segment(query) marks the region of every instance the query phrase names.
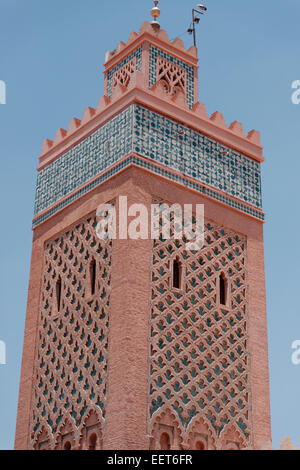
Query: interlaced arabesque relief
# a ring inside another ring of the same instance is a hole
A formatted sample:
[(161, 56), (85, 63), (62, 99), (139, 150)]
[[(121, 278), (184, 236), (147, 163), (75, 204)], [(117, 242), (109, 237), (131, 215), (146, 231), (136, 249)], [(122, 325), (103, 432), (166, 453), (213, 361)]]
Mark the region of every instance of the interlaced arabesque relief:
[[(168, 438), (174, 447), (184, 445), (189, 448), (214, 448), (227, 445), (223, 448), (239, 448), (251, 445), (251, 434), (249, 367), (247, 325), (247, 268), (246, 264), (247, 242), (246, 238), (213, 223), (205, 222), (205, 243), (202, 249), (196, 252), (186, 251), (184, 240), (154, 240), (152, 275), (151, 323), (149, 431), (156, 443), (152, 448), (159, 448), (159, 429), (173, 429), (172, 433)], [(181, 288), (173, 288), (172, 279), (172, 267), (175, 259), (181, 266)], [(228, 294), (220, 293), (220, 281), (221, 277)], [(198, 434), (202, 439), (193, 446), (193, 441)]]
[(40, 435), (48, 435), (50, 440), (47, 445), (60, 447), (65, 432), (73, 437), (72, 448), (80, 443), (82, 427), (87, 420), (95, 421), (93, 427), (99, 427), (98, 437), (102, 423), (105, 418), (107, 389), (108, 338), (112, 255), (112, 240), (100, 241), (96, 236), (96, 218), (91, 216), (48, 243), (45, 247), (45, 263), (42, 278), (40, 316), (34, 380), (31, 439), (34, 447)]
[(186, 94), (186, 71), (173, 63), (166, 60), (158, 56), (157, 71), (157, 81), (162, 84), (167, 94), (173, 96), (180, 91)]
[(133, 58), (131, 61), (126, 64), (120, 69), (116, 71), (113, 77), (113, 85), (114, 89), (119, 83), (122, 86), (127, 88), (131, 79), (132, 75), (135, 73), (136, 69), (136, 58)]

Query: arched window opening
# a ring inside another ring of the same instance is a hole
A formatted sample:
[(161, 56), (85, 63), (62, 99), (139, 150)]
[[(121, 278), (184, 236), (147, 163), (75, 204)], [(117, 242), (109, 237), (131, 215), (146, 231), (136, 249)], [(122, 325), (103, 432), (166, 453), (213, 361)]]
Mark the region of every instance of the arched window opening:
[(198, 450), (205, 450), (205, 447), (202, 441), (198, 441), (196, 444), (195, 449)]
[(62, 282), (60, 277), (59, 277), (56, 283), (56, 294), (57, 312), (59, 313), (61, 309), (61, 305), (62, 289)]
[(220, 304), (225, 306), (226, 304), (227, 306), (227, 282), (223, 274), (221, 274), (219, 280), (219, 288)]
[(180, 261), (177, 259), (175, 259), (173, 265), (173, 288), (180, 289), (181, 289), (181, 285), (182, 267)]
[(93, 259), (90, 264), (90, 289), (91, 295), (93, 295), (95, 294), (96, 286), (96, 263), (95, 259)]
[(64, 445), (64, 450), (70, 451), (72, 448), (71, 444), (68, 440)]
[(161, 436), (160, 441), (160, 449), (163, 450), (170, 450), (171, 447), (170, 438), (169, 434), (165, 433), (164, 432)]
[(97, 437), (96, 434), (92, 434), (89, 439), (89, 450), (93, 450), (92, 451), (96, 450), (97, 441)]

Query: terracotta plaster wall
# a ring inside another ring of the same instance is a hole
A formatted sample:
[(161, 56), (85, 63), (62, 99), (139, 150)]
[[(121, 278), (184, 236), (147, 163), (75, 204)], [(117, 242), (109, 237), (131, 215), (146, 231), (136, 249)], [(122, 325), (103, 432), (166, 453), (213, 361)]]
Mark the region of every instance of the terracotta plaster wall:
[[(153, 197), (182, 204), (205, 204), (205, 217), (247, 236), (248, 245), (249, 311), (249, 341), (251, 364), (251, 384), (254, 445), (258, 448), (262, 443), (270, 440), (270, 417), (265, 285), (263, 239), (263, 224), (234, 210), (206, 198), (194, 192), (157, 177), (135, 167), (131, 167), (77, 201), (37, 228), (34, 233), (22, 368), (15, 446), (16, 449), (29, 449), (29, 429), (31, 410), (32, 385), (34, 378), (34, 363), (40, 303), (40, 288), (44, 257), (44, 243), (90, 213), (94, 213), (99, 205), (118, 198), (119, 195), (128, 196), (128, 203), (144, 203), (149, 209)], [(111, 301), (111, 317), (109, 339), (109, 369), (107, 409), (104, 437), (104, 449), (148, 449), (151, 443), (147, 431), (148, 387), (150, 277), (152, 256), (152, 240), (131, 241), (127, 240), (115, 240), (113, 244), (112, 290)]]

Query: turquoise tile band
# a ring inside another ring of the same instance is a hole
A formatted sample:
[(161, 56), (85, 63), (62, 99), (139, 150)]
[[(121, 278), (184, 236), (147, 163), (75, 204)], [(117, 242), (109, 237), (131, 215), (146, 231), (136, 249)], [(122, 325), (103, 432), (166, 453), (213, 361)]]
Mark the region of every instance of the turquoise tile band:
[[(149, 159), (147, 163), (143, 160), (126, 160), (126, 166), (133, 162), (141, 167), (203, 193), (223, 203), (263, 220), (261, 189), (261, 171), (259, 163), (197, 132), (159, 114), (135, 104), (130, 106), (121, 113), (39, 172), (36, 193), (34, 227), (38, 224), (115, 174), (122, 169), (123, 161), (120, 166), (110, 168), (133, 151)], [(36, 217), (39, 213), (56, 204), (58, 204), (40, 217)], [(105, 173), (90, 184), (89, 181), (105, 171)], [(167, 169), (177, 170), (180, 176), (173, 173)], [(156, 163), (163, 165), (165, 169), (157, 168)], [(198, 181), (194, 183), (185, 177), (190, 177)], [(210, 186), (210, 188), (204, 187), (201, 183)], [(84, 188), (74, 192), (85, 184)], [(71, 197), (65, 197), (72, 192)], [(248, 203), (250, 207), (242, 203)]]

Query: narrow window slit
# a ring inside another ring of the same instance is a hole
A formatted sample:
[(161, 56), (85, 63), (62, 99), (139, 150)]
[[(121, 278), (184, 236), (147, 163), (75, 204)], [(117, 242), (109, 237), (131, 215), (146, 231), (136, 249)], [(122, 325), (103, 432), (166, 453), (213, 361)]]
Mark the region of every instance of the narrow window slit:
[(93, 259), (90, 264), (90, 289), (92, 297), (95, 293), (96, 289), (96, 263), (95, 259)]
[(62, 282), (60, 277), (59, 277), (56, 284), (56, 294), (57, 308), (57, 312), (59, 313), (61, 309), (61, 305), (62, 289)]
[(90, 437), (89, 442), (89, 450), (96, 450), (97, 440), (97, 436), (94, 434)]
[(226, 306), (227, 304), (227, 282), (223, 274), (221, 274), (219, 280), (219, 290), (220, 300), (220, 304)]
[(177, 259), (175, 259), (173, 265), (173, 288), (180, 289), (181, 287), (181, 275), (182, 269), (180, 261)]
[(170, 450), (171, 448), (170, 438), (169, 434), (165, 433), (164, 432), (161, 436), (160, 442), (160, 446), (161, 450)]
[(65, 443), (64, 448), (65, 451), (71, 451), (72, 449), (71, 443), (69, 441)]

